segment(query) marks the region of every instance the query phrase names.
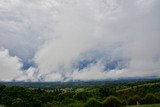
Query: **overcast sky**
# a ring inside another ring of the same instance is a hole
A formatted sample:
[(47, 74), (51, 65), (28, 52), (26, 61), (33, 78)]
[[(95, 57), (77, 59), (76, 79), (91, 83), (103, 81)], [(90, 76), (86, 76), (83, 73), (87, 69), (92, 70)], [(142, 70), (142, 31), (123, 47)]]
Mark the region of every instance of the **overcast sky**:
[(19, 81), (55, 81), (90, 80), (115, 79), (133, 77), (141, 77), (160, 76), (160, 0), (0, 0), (0, 81), (10, 81), (14, 80)]

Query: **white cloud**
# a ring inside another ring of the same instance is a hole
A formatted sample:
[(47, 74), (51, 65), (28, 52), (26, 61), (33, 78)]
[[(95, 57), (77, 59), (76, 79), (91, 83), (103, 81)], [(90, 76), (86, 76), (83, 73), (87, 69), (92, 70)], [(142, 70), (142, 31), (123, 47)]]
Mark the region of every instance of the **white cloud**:
[[(70, 77), (72, 77), (69, 79), (74, 80), (82, 80), (86, 81), (91, 80), (98, 80), (109, 79), (107, 80), (113, 79), (113, 80), (115, 79), (128, 77), (132, 77), (133, 75), (131, 75), (129, 73), (127, 69), (120, 69), (116, 68), (112, 70), (105, 70), (105, 68), (104, 64), (100, 61), (95, 64), (90, 64), (88, 67), (81, 70), (76, 70), (72, 73)], [(138, 75), (134, 75), (135, 76), (136, 76)]]
[[(160, 41), (160, 29), (159, 12), (160, 4), (159, 0), (145, 1), (147, 0), (73, 0), (37, 0), (7, 0), (9, 1), (2, 0), (0, 3), (0, 45), (10, 51), (10, 55), (7, 56), (13, 58), (14, 55), (22, 59), (22, 62), (34, 62), (36, 66), (31, 67), (27, 70), (21, 70), (23, 73), (18, 76), (17, 80), (36, 81), (40, 80), (47, 81), (64, 81), (72, 79), (88, 80), (115, 78), (140, 76), (159, 76), (160, 72)], [(81, 69), (76, 68), (73, 66), (81, 61), (83, 64), (83, 60), (94, 60), (95, 62), (87, 65)], [(118, 65), (111, 69), (106, 69), (106, 64), (118, 61), (121, 60)], [(11, 66), (10, 69), (6, 72), (15, 71)], [(20, 68), (16, 68), (18, 72)]]
[(19, 58), (15, 56), (14, 57), (10, 56), (8, 50), (4, 49), (0, 49), (0, 81), (7, 81), (14, 80), (17, 76), (17, 75), (21, 74), (20, 70), (22, 66), (22, 63), (21, 63)]

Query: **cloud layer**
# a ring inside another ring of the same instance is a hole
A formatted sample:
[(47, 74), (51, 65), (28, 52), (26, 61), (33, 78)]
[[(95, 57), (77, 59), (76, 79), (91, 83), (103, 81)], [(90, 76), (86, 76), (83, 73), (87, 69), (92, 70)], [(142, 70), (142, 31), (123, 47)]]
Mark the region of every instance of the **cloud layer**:
[[(86, 0), (37, 0), (2, 0), (0, 3), (0, 47), (3, 47), (0, 52), (0, 65), (2, 80), (36, 81), (58, 81), (81, 80), (89, 80), (112, 79), (132, 77), (160, 76), (160, 41), (160, 23), (159, 19), (160, 15), (159, 11), (160, 7), (160, 3), (159, 0), (146, 1), (146, 0)], [(14, 75), (7, 75), (12, 74)]]
[(22, 65), (19, 58), (15, 56), (15, 57), (10, 56), (8, 50), (4, 49), (0, 49), (0, 63), (1, 73), (0, 71), (1, 80), (6, 81), (10, 80), (14, 80), (14, 78), (15, 78), (19, 75), (21, 74), (21, 69)]

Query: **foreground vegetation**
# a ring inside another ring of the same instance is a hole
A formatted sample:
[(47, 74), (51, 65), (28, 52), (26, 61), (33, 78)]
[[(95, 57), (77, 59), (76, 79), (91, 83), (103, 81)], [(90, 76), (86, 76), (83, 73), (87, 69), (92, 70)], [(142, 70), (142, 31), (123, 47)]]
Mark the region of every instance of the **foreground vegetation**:
[(151, 104), (149, 105), (138, 105), (140, 106), (135, 105), (131, 106), (126, 106), (129, 107), (160, 107), (160, 104)]
[[(28, 88), (20, 86), (16, 86), (0, 85), (0, 104), (10, 107), (62, 107), (122, 107), (120, 106), (135, 107), (133, 106), (128, 106), (126, 105), (147, 104), (156, 104), (160, 103), (160, 80), (154, 80), (156, 81), (136, 82), (107, 84), (89, 87), (78, 87), (67, 88), (69, 87), (63, 88), (53, 88), (51, 87), (43, 89), (44, 88)], [(149, 106), (147, 106), (143, 105), (138, 107), (160, 107), (159, 105), (147, 105)]]

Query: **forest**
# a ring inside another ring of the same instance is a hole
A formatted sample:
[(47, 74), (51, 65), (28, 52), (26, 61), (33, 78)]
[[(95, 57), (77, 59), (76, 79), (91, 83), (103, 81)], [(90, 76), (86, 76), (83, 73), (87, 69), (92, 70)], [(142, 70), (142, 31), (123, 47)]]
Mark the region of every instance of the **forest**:
[[(12, 85), (8, 83), (1, 83), (0, 86), (0, 104), (5, 106), (6, 107), (124, 107), (132, 105), (156, 104), (160, 103), (160, 81), (158, 78), (157, 80), (141, 81), (117, 82), (101, 82), (97, 83), (95, 82), (91, 82), (85, 83), (86, 85), (85, 86), (77, 87), (77, 85), (73, 85), (72, 83), (64, 83), (66, 87), (52, 87), (52, 85), (51, 86), (47, 88), (46, 86), (44, 87), (42, 86), (38, 87), (40, 88), (31, 86), (33, 87), (26, 86), (21, 84), (22, 85)], [(78, 82), (76, 83), (82, 84), (82, 82)], [(88, 83), (93, 84), (87, 86)], [(51, 83), (49, 84), (54, 84), (55, 83)]]

